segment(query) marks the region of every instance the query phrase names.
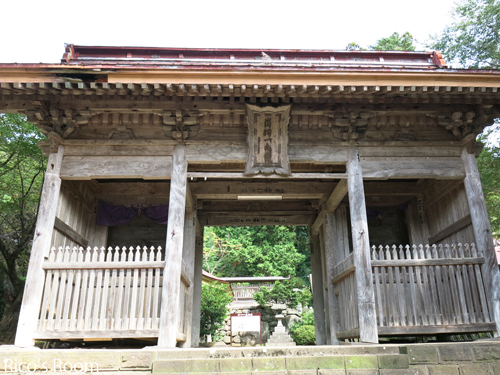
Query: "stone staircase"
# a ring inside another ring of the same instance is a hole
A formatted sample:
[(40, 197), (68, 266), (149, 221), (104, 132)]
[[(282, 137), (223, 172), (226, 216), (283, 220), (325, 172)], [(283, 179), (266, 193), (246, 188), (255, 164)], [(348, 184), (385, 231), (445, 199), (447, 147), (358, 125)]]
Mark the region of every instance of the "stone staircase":
[[(289, 347), (219, 348), (209, 350), (203, 349), (189, 349), (176, 351), (158, 351), (157, 358), (153, 363), (152, 373), (161, 375), (188, 374), (253, 375), (261, 374), (268, 375), (341, 375), (356, 369), (371, 371), (362, 374), (378, 373), (379, 368), (409, 370), (408, 354), (401, 353), (399, 346), (385, 346), (376, 345), (372, 346), (330, 346)], [(390, 374), (398, 374), (396, 371)]]
[[(191, 374), (220, 375), (403, 375), (500, 375), (500, 341), (493, 340), (488, 341), (464, 343), (454, 343), (387, 345), (298, 346), (294, 347), (236, 347), (181, 349), (162, 349), (155, 347), (147, 347), (142, 349), (23, 349), (10, 346), (0, 346), (0, 375), (11, 373), (19, 374), (26, 373), (59, 375), (66, 372), (97, 373), (104, 375), (168, 375)], [(79, 371), (83, 367), (88, 367), (87, 371)]]

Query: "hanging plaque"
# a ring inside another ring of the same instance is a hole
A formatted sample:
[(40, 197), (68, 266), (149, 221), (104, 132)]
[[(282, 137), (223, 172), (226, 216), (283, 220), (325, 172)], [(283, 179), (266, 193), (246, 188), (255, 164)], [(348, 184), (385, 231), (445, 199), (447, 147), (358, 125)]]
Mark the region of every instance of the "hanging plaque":
[(265, 174), (270, 174), (291, 175), (288, 154), (288, 126), (290, 114), (290, 105), (279, 107), (259, 107), (251, 105), (247, 105), (248, 131), (248, 152), (245, 170), (245, 175), (252, 175), (260, 173)]

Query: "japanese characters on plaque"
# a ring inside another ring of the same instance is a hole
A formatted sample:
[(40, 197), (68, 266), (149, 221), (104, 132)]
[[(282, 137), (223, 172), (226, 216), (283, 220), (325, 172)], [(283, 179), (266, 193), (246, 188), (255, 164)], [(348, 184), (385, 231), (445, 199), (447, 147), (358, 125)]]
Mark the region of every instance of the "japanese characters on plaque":
[(272, 107), (259, 107), (251, 105), (247, 105), (248, 131), (248, 152), (245, 170), (245, 175), (266, 174), (271, 174), (290, 175), (290, 165), (288, 155), (288, 125), (290, 114), (290, 106)]

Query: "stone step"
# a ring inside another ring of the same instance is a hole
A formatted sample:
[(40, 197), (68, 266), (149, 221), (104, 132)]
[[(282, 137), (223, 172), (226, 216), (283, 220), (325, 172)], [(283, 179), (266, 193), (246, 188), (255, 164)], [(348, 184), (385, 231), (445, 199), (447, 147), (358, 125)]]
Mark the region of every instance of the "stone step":
[(302, 373), (310, 370), (314, 375), (319, 370), (329, 370), (345, 371), (359, 369), (376, 371), (380, 368), (385, 369), (402, 369), (409, 370), (408, 354), (394, 354), (392, 355), (354, 355), (348, 356), (340, 355), (287, 357), (283, 356), (269, 357), (239, 358), (195, 359), (182, 361), (176, 360), (158, 360), (153, 363), (152, 375), (167, 375), (191, 373), (206, 374), (267, 374), (287, 374)]

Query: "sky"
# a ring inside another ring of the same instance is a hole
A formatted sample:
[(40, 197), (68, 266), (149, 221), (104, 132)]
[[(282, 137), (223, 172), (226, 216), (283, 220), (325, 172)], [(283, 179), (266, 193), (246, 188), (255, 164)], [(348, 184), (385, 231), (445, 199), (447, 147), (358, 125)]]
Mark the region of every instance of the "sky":
[(355, 42), (364, 47), (375, 44), (378, 39), (389, 36), (394, 32), (402, 33), (409, 31), (425, 50), (424, 44), (431, 34), (439, 33), (446, 25), (451, 23), (451, 13), (455, 0), (332, 0), (328, 1), (306, 0), (256, 0), (248, 1), (204, 0), (140, 0), (130, 1), (90, 0), (80, 1), (64, 0), (0, 0), (0, 63), (58, 63), (64, 52), (64, 43), (82, 45), (221, 48), (344, 49), (348, 43)]

